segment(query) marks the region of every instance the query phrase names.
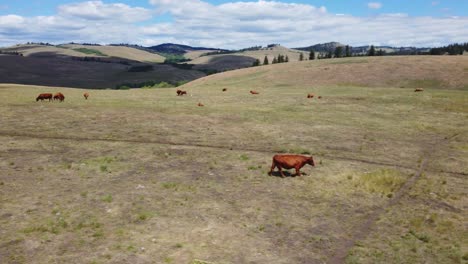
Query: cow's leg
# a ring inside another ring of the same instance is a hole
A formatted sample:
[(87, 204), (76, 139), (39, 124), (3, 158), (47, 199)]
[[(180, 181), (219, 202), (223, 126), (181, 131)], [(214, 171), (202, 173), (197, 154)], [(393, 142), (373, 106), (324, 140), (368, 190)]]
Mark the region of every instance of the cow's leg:
[(280, 165), (277, 166), (282, 178), (286, 177), (285, 176)]
[(267, 174), (271, 176), (275, 167), (276, 167), (276, 164), (273, 160), (272, 163), (270, 171), (270, 172)]
[(298, 166), (296, 167), (295, 168), (296, 172), (296, 176), (301, 176), (300, 169), (300, 167)]

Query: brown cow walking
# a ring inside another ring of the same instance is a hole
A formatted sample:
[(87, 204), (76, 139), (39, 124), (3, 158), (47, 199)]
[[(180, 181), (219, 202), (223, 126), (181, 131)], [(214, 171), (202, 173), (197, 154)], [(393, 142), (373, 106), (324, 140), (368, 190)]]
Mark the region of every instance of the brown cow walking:
[(254, 95), (259, 94), (259, 92), (251, 90), (250, 89), (250, 93)]
[(227, 88), (223, 88), (222, 90), (223, 92), (227, 91)]
[(186, 96), (187, 92), (186, 91), (180, 90), (178, 89), (176, 92), (178, 96), (181, 96), (185, 94)]
[(413, 91), (416, 92), (421, 92), (425, 90), (422, 88), (417, 88)]
[(63, 102), (65, 98), (63, 94), (59, 92), (57, 93), (53, 96), (53, 100), (55, 101), (56, 100), (60, 100), (58, 101)]
[(83, 95), (86, 100), (88, 99), (89, 95), (89, 93), (84, 93)]
[(310, 94), (310, 92), (307, 96), (307, 98), (313, 98), (314, 96), (314, 94)]
[(46, 99), (49, 99), (50, 102), (53, 98), (53, 95), (50, 93), (41, 93), (41, 95), (40, 93), (36, 99), (36, 101), (42, 100), (40, 101), (42, 101)]
[(301, 174), (300, 169), (306, 164), (308, 164), (312, 166), (315, 166), (315, 164), (312, 156), (307, 156), (292, 154), (278, 154), (273, 157), (272, 165), (269, 173), (270, 177), (275, 167), (277, 167), (282, 177), (285, 177), (284, 172), (283, 174), (282, 168), (286, 169), (290, 169), (294, 168), (296, 171), (296, 176), (300, 176)]
[(199, 102), (198, 105), (198, 106), (203, 107), (205, 105)]

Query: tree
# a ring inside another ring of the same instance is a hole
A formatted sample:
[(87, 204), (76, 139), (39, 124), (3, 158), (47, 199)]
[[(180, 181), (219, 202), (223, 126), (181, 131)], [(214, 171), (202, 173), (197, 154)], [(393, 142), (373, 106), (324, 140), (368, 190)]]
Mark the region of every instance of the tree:
[(268, 65), (269, 63), (268, 57), (266, 55), (264, 59), (263, 65)]
[(326, 56), (326, 58), (332, 58), (333, 56), (332, 52), (330, 51), (329, 51)]
[(278, 61), (276, 57), (274, 57), (272, 63), (273, 64), (279, 63), (278, 62)]
[(381, 49), (380, 48), (377, 52), (377, 56), (384, 56), (385, 55), (385, 51)]
[(337, 58), (341, 58), (343, 55), (343, 47), (339, 46), (338, 45), (335, 49), (334, 56)]
[(257, 59), (253, 62), (252, 66), (255, 66), (253, 67), (258, 66), (260, 65), (260, 61), (261, 60)]
[(301, 53), (300, 52), (299, 61), (303, 61), (304, 59), (304, 55), (305, 54)]
[(284, 61), (285, 62), (289, 62), (289, 59), (287, 55), (286, 54)]
[(312, 49), (309, 54), (309, 60), (314, 60), (315, 58), (315, 53)]
[(346, 45), (345, 50), (345, 57), (351, 57), (352, 56), (350, 46), (348, 45)]
[(376, 54), (375, 48), (374, 45), (371, 45), (370, 50), (369, 48), (368, 56), (375, 56)]

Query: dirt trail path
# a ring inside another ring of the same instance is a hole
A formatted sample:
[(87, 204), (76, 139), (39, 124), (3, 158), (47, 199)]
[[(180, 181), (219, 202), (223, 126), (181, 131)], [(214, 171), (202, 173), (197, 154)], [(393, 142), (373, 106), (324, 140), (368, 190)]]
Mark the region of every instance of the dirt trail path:
[[(15, 133), (0, 131), (0, 136), (40, 139), (65, 140), (76, 141), (90, 141), (113, 142), (148, 144), (153, 144), (194, 148), (202, 148), (237, 151), (245, 151), (257, 153), (276, 154), (277, 152), (272, 149), (244, 148), (210, 145), (206, 144), (188, 143), (181, 143), (164, 140), (147, 140), (125, 139), (94, 138), (90, 138), (73, 136), (50, 136), (26, 133)], [(329, 154), (321, 154), (322, 157), (334, 160), (351, 161), (375, 165), (413, 170), (419, 170), (412, 167), (384, 162), (375, 161), (348, 157), (328, 155)], [(446, 171), (427, 171), (432, 172), (444, 173), (461, 176), (467, 176), (467, 173)], [(456, 136), (452, 136), (450, 139), (454, 138)]]
[(442, 145), (447, 144), (454, 138), (458, 136), (458, 134), (438, 140), (423, 152), (423, 158), (417, 171), (401, 188), (385, 205), (377, 209), (369, 214), (366, 221), (359, 227), (355, 229), (352, 235), (349, 239), (343, 241), (336, 250), (334, 255), (330, 257), (326, 263), (339, 264), (345, 263), (345, 260), (349, 250), (355, 246), (356, 242), (365, 239), (372, 230), (373, 226), (386, 209), (393, 206), (399, 202), (408, 192), (420, 178), (423, 172), (428, 171), (426, 169), (426, 165), (431, 159), (436, 149)]

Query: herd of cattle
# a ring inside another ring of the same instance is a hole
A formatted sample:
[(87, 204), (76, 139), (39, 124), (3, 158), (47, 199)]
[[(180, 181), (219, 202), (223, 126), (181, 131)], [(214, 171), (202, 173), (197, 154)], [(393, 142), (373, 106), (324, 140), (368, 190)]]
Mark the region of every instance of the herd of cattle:
[[(271, 168), (268, 174), (271, 175), (276, 167), (282, 177), (286, 177), (281, 169), (295, 169), (296, 171), (295, 176), (302, 176), (300, 169), (307, 164), (315, 167), (315, 164), (312, 156), (308, 156), (291, 154), (277, 154), (279, 155), (274, 155)], [(53, 101), (58, 100), (63, 103), (65, 96), (59, 92), (55, 94), (49, 93), (41, 93), (36, 99), (36, 101), (42, 100), (46, 100)], [(187, 95), (187, 91), (176, 89), (177, 96)], [(259, 92), (250, 90), (251, 95), (258, 95)], [(420, 92), (425, 91), (421, 88), (417, 88), (413, 91)], [(315, 94), (307, 94), (307, 98), (314, 98)], [(87, 100), (89, 96), (89, 93), (84, 93), (83, 96)], [(197, 105), (201, 107), (205, 105), (199, 102)], [(223, 88), (222, 91), (226, 92), (228, 88)], [(317, 96), (318, 100), (322, 98), (322, 96)]]
[[(312, 157), (300, 155), (290, 154), (278, 154), (273, 157), (272, 165), (270, 170), (268, 174), (272, 175), (274, 169), (277, 167), (281, 177), (285, 177), (282, 169), (296, 169), (296, 176), (302, 176), (300, 169), (307, 164), (315, 167), (314, 161)], [(48, 93), (42, 93), (37, 96), (36, 101), (42, 100), (50, 100), (48, 101), (57, 100), (63, 103), (65, 97), (62, 93), (58, 92), (56, 94)], [(187, 95), (187, 91), (180, 90), (176, 90), (177, 96)], [(87, 92), (82, 95), (87, 100), (91, 96)], [(250, 93), (258, 96), (259, 92), (251, 90)], [(312, 94), (308, 94), (306, 98), (312, 98), (315, 96)], [(223, 88), (222, 91), (226, 92), (228, 88)], [(198, 106), (203, 106), (205, 105), (199, 102)], [(320, 100), (321, 96), (318, 97)]]
[[(57, 92), (57, 93), (53, 95), (52, 93), (42, 93), (37, 96), (36, 101), (39, 101), (48, 100), (50, 101), (55, 100), (53, 101), (57, 100), (61, 102), (63, 102), (65, 98), (65, 97), (61, 92)], [(88, 99), (89, 95), (89, 93), (84, 93), (83, 95), (86, 100)]]

